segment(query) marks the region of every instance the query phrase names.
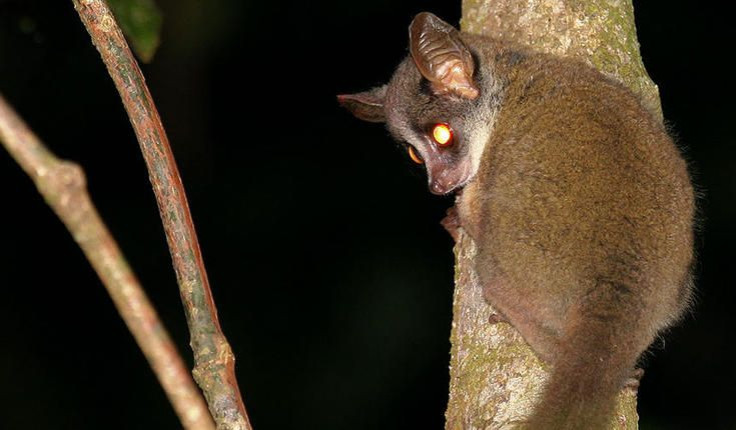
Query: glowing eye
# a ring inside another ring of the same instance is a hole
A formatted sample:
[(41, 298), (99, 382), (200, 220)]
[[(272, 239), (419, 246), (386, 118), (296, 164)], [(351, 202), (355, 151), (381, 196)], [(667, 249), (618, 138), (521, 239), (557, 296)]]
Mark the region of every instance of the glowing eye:
[(435, 125), (432, 130), (432, 136), (435, 141), (438, 145), (443, 147), (448, 146), (452, 144), (453, 136), (452, 130), (449, 125), (440, 123)]
[(408, 153), (409, 151), (409, 155), (412, 160), (413, 161), (418, 164), (423, 164), (423, 161), (415, 151), (413, 147), (411, 146), (409, 146)]

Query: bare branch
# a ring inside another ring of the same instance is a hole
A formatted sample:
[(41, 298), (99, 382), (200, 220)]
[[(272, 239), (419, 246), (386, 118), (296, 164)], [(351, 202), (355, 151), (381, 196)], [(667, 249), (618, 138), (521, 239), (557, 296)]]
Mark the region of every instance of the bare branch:
[(228, 429), (251, 429), (234, 373), (234, 357), (220, 326), (184, 190), (164, 128), (138, 65), (132, 54), (112, 13), (104, 0), (73, 0), (73, 4), (99, 52), (117, 88), (134, 129), (144, 157), (159, 208), (178, 281), (190, 332), (195, 361), (194, 377), (202, 389), (208, 402), (210, 410), (219, 428)]
[(31, 178), (46, 201), (64, 223), (101, 279), (120, 314), (148, 360), (178, 415), (185, 429), (214, 429), (214, 425), (201, 396), (174, 345), (139, 283), (93, 205), (88, 195), (83, 171), (77, 164), (59, 159), (47, 149), (0, 96), (0, 140), (15, 160)]

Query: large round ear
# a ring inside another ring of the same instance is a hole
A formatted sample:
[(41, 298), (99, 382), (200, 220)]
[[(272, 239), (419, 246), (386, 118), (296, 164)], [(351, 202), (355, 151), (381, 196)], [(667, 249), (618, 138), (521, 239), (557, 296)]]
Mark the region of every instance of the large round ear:
[(431, 13), (424, 12), (417, 15), (412, 22), (409, 29), (411, 55), (419, 71), (432, 85), (433, 90), (439, 94), (450, 93), (469, 99), (475, 99), (479, 93), (473, 80), (474, 68), (474, 63), (471, 53), (459, 36), (458, 30)]
[(361, 93), (340, 95), (337, 96), (339, 103), (354, 114), (357, 118), (371, 122), (385, 122), (384, 102), (387, 86), (385, 85)]

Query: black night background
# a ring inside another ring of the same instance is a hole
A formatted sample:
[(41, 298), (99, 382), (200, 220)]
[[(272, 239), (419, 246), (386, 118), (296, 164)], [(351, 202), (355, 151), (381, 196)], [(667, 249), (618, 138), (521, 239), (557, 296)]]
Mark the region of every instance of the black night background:
[[(387, 80), (407, 49), (407, 26), (415, 13), (426, 9), (456, 24), (460, 18), (460, 1), (239, 1), (157, 0), (164, 14), (163, 43), (153, 62), (142, 67), (169, 135), (184, 180), (223, 327), (237, 358), (238, 379), (255, 429), (442, 429), (447, 395), (453, 272), (452, 241), (438, 223), (451, 202), (428, 193), (423, 177), (381, 126), (359, 122), (336, 105), (335, 94), (366, 89)], [(79, 248), (6, 151), (0, 149), (0, 429), (172, 429), (181, 427), (145, 360)], [(696, 306), (690, 316), (647, 354), (639, 402), (642, 429), (736, 429), (736, 383), (733, 245), (736, 241), (736, 155), (733, 69), (727, 65), (735, 41), (733, 17), (717, 6), (685, 0), (663, 2), (634, 0), (642, 54), (650, 75), (659, 86), (665, 115), (692, 164), (695, 179), (703, 191)], [(117, 94), (70, 1), (0, 0), (0, 91), (56, 155), (80, 163), (86, 171), (92, 197), (158, 309), (184, 357), (191, 363), (185, 320), (153, 194), (135, 138)]]

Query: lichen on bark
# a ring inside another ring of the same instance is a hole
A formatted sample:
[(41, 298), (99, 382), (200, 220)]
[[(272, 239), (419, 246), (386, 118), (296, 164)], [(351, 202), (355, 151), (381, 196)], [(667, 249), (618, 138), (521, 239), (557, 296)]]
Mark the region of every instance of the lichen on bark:
[[(507, 323), (490, 324), (488, 320), (493, 311), (484, 301), (471, 263), (475, 252), (475, 244), (462, 233), (455, 249), (456, 261), (456, 284), (453, 309), (454, 315), (451, 338), (450, 392), (446, 418), (446, 429), (510, 429), (522, 422), (531, 411), (547, 377), (547, 367), (534, 354), (518, 333)], [(525, 44), (537, 50), (580, 59), (622, 82), (638, 94), (647, 108), (661, 119), (658, 90), (647, 74), (640, 55), (631, 0), (463, 0), (461, 30)], [(620, 393), (617, 417), (611, 428), (620, 429), (635, 429), (639, 426), (636, 410), (636, 393), (629, 388)]]
[(640, 95), (647, 107), (661, 117), (661, 110), (657, 87), (649, 78), (640, 55), (634, 19), (634, 12), (631, 0), (463, 0), (463, 10), (461, 26), (464, 31), (515, 41), (545, 52), (582, 59), (605, 73), (618, 79)]

